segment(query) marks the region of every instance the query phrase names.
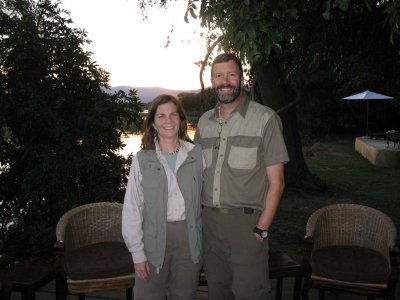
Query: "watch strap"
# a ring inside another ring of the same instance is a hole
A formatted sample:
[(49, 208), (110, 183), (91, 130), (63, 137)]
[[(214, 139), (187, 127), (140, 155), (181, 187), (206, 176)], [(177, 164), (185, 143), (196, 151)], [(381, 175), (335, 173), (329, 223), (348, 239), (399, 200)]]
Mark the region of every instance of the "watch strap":
[(254, 226), (253, 232), (259, 235), (262, 239), (266, 239), (268, 236), (268, 231), (264, 229), (261, 229), (256, 226), (255, 228)]

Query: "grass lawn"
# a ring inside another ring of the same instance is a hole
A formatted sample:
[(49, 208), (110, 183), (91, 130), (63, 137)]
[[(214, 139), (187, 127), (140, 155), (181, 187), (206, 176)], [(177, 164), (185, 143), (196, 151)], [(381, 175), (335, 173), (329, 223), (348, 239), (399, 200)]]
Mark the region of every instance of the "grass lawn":
[(270, 232), (270, 239), (271, 247), (285, 251), (300, 262), (303, 254), (303, 238), (305, 234), (305, 227), (309, 216), (317, 209), (324, 206), (337, 203), (352, 203), (370, 206), (387, 214), (394, 221), (400, 233), (400, 169), (376, 167), (354, 150), (355, 137), (338, 137), (324, 140), (307, 149), (305, 159), (311, 173), (320, 178), (327, 187), (326, 192), (313, 192), (287, 189), (281, 201), (280, 207)]

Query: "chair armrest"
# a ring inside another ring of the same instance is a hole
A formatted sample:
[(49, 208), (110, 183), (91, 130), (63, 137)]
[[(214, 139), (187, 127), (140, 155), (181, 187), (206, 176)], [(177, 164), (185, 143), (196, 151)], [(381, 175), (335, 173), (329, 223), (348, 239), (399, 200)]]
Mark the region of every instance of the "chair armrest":
[(14, 263), (15, 259), (12, 257), (4, 254), (0, 254), (0, 268), (4, 268), (9, 266), (10, 264)]
[(59, 240), (58, 240), (54, 243), (54, 247), (55, 255), (56, 257), (54, 266), (55, 274), (56, 295), (56, 299), (66, 299), (68, 293), (67, 282), (67, 278), (66, 273), (64, 269), (65, 246), (63, 242)]
[(64, 260), (65, 252), (65, 246), (63, 242), (57, 240), (54, 244), (54, 248), (56, 259), (55, 263), (55, 267), (56, 271), (64, 270), (63, 269)]
[(391, 247), (390, 248), (389, 250), (390, 254), (397, 256), (399, 256), (400, 254), (400, 247), (396, 245)]
[(311, 266), (311, 255), (314, 243), (314, 240), (312, 236), (306, 235), (304, 238), (304, 252), (302, 262), (302, 266), (305, 276), (311, 276), (311, 271), (312, 273)]
[(16, 260), (13, 257), (1, 252), (3, 248), (4, 244), (3, 240), (0, 240), (0, 268), (3, 268), (8, 266), (14, 262)]
[(314, 238), (312, 236), (308, 235), (307, 234), (304, 238), (304, 243), (307, 244), (313, 244), (314, 242)]
[(63, 242), (58, 240), (54, 243), (54, 248), (57, 254), (62, 253), (66, 252), (65, 251), (65, 246)]
[(390, 259), (391, 269), (391, 273), (388, 280), (388, 285), (393, 286), (395, 287), (399, 277), (399, 273), (398, 256), (400, 256), (400, 248), (396, 245), (394, 246), (392, 246), (389, 250)]

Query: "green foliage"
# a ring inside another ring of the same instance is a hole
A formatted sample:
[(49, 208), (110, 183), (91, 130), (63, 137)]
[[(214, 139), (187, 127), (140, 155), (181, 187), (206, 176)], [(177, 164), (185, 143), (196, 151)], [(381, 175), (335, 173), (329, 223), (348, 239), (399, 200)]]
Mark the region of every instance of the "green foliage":
[(123, 110), (124, 114), (120, 116), (119, 120), (119, 124), (118, 128), (121, 128), (124, 133), (133, 133), (142, 132), (144, 119), (141, 113), (144, 110), (145, 106), (140, 100), (137, 94), (137, 90), (129, 90), (128, 94), (121, 90), (120, 90), (115, 93), (112, 97), (117, 104), (124, 109)]
[[(182, 103), (183, 106), (188, 116), (189, 121), (192, 125), (196, 126), (201, 115), (202, 114), (201, 99), (202, 96), (200, 92), (195, 94), (196, 93), (184, 93), (186, 92), (178, 94), (178, 97)], [(217, 104), (217, 99), (214, 92), (211, 88), (206, 88), (203, 93), (203, 98), (204, 110), (206, 111), (213, 108)]]
[(399, 36), (400, 32), (400, 2), (398, 1), (387, 1), (390, 3), (386, 6), (385, 10), (385, 14), (387, 14), (387, 20), (391, 29), (391, 33), (390, 38), (391, 42), (394, 43), (394, 39)]
[[(309, 137), (321, 137), (336, 130), (353, 128), (355, 134), (359, 134), (364, 132), (366, 120), (365, 103), (360, 102), (347, 105), (340, 101), (341, 98), (367, 89), (394, 96), (399, 97), (397, 87), (400, 83), (398, 52), (400, 43), (391, 44), (390, 39), (391, 28), (387, 22), (383, 6), (376, 5), (366, 9), (359, 3), (351, 3), (344, 12), (340, 9), (330, 10), (330, 20), (325, 20), (320, 13), (322, 8), (312, 4), (303, 7), (299, 16), (299, 22), (291, 28), (292, 34), (295, 38), (285, 46), (285, 51), (279, 58), (286, 85), (302, 97), (302, 103), (298, 106), (299, 124), (303, 134)], [(396, 128), (400, 126), (399, 117), (399, 106), (393, 101), (392, 106), (387, 103), (378, 103), (371, 108), (369, 114), (373, 132), (383, 132), (390, 128)]]
[(0, 164), (0, 239), (6, 239), (6, 248), (18, 256), (50, 256), (55, 234), (55, 226), (60, 216), (69, 209), (82, 204), (103, 201), (122, 201), (130, 160), (117, 154), (122, 144), (120, 137), (127, 125), (134, 123), (140, 128), (141, 120), (138, 114), (142, 107), (134, 91), (127, 96), (120, 92), (110, 96), (103, 89), (108, 87), (108, 73), (100, 68), (82, 48), (88, 42), (85, 31), (72, 28), (70, 19), (64, 18), (67, 14), (49, 1), (7, 0), (1, 2), (0, 9)]
[(326, 0), (325, 5), (326, 8), (323, 14), (324, 18), (329, 21), (331, 10), (338, 8), (342, 10), (342, 11), (346, 11), (347, 10), (350, 3), (350, 0)]
[(298, 11), (297, 6), (297, 1), (293, 0), (277, 1), (234, 1), (204, 0), (201, 5), (200, 14), (202, 25), (212, 29), (217, 28), (224, 37), (221, 47), (225, 50), (230, 50), (238, 53), (242, 60), (246, 59), (251, 64), (258, 62), (267, 62), (269, 57), (273, 53), (280, 53), (282, 50), (282, 44), (287, 37), (285, 30), (290, 23), (297, 18)]
[[(188, 93), (185, 92), (178, 94), (178, 98), (181, 100), (182, 104), (186, 110), (186, 111), (191, 112), (195, 112), (202, 113), (201, 110), (201, 103), (200, 99), (201, 97), (201, 93)], [(203, 95), (204, 99), (204, 110), (208, 110), (212, 108), (216, 105), (218, 101), (212, 88), (208, 87), (209, 88), (204, 89)]]

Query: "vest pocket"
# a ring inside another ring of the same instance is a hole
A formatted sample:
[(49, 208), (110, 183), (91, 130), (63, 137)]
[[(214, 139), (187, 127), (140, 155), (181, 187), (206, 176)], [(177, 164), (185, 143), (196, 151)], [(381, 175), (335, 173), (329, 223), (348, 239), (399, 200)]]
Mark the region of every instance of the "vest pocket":
[(142, 173), (144, 178), (147, 177), (152, 179), (150, 180), (142, 180), (141, 184), (144, 189), (147, 188), (158, 188), (160, 185), (163, 179), (164, 170), (162, 165), (158, 163), (148, 163), (145, 170), (141, 170)]

